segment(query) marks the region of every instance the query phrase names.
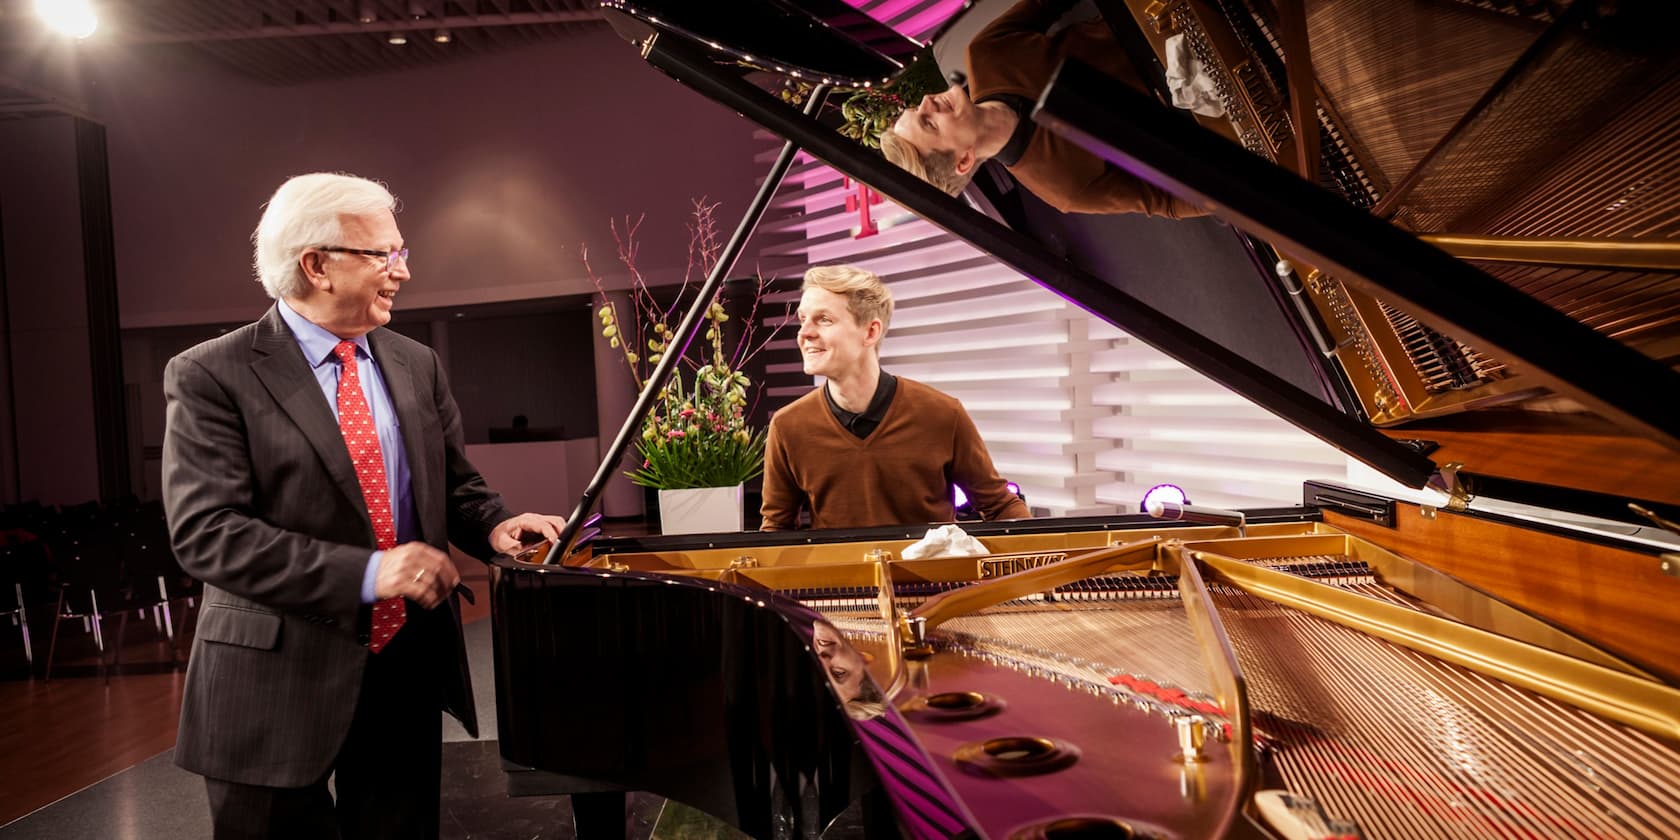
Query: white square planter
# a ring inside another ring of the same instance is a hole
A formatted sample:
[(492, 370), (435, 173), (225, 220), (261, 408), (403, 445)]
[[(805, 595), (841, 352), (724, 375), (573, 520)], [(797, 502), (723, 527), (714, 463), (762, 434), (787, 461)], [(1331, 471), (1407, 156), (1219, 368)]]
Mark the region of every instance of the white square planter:
[(736, 486), (663, 490), (658, 492), (662, 534), (677, 534), (739, 532), (743, 524), (742, 508), (743, 490), (741, 484)]

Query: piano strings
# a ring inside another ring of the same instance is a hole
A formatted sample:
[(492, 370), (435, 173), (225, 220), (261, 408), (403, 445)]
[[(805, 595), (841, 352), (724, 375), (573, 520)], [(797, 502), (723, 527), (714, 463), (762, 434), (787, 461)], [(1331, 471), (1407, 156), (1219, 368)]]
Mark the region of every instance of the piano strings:
[[(1264, 787), (1281, 787), (1317, 800), (1334, 817), (1354, 820), (1369, 837), (1672, 837), (1680, 833), (1680, 757), (1643, 733), (1417, 652), (1221, 584), (1211, 584), (1211, 591), (1244, 669), (1264, 760)], [(938, 649), (971, 656), (1039, 678), (1047, 691), (1081, 690), (1173, 718), (1189, 711), (1112, 684), (1117, 674), (1206, 702), (1213, 692), (1171, 577), (1126, 573), (1100, 576), (1034, 599), (1021, 599), (943, 624)], [(1264, 558), (1256, 562), (1408, 608), (1425, 608), (1379, 581), (1368, 565), (1351, 556), (1319, 554)], [(829, 615), (861, 648), (878, 648), (888, 641), (887, 629), (860, 592)]]

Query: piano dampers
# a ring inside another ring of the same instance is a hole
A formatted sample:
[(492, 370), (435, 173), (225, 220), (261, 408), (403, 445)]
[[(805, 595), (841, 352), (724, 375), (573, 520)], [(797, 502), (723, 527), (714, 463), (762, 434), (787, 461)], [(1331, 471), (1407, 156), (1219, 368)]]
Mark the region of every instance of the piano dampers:
[(1411, 366), (1421, 376), (1423, 388), (1431, 395), (1466, 389), (1491, 382), (1503, 375), (1504, 366), (1473, 349), (1423, 324), (1405, 313), (1386, 304), (1380, 304), (1390, 325), (1399, 337)]
[(1538, 393), (1536, 386), (1512, 374), (1503, 362), (1422, 323), (1411, 315), (1333, 279), (1314, 274), (1306, 286), (1339, 335), (1337, 354), (1372, 423), (1383, 427), (1418, 418), (1443, 415), (1503, 403)]

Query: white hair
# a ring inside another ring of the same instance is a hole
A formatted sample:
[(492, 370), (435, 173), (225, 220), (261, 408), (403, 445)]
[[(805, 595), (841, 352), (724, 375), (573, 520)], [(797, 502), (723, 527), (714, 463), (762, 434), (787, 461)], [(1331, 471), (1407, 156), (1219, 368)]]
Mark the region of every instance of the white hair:
[(309, 287), (299, 264), (302, 253), (310, 248), (339, 244), (342, 233), (341, 217), (366, 215), (383, 210), (396, 211), (398, 202), (382, 183), (342, 173), (313, 173), (289, 178), (271, 197), (252, 237), (257, 278), (269, 296), (274, 299), (302, 297)]

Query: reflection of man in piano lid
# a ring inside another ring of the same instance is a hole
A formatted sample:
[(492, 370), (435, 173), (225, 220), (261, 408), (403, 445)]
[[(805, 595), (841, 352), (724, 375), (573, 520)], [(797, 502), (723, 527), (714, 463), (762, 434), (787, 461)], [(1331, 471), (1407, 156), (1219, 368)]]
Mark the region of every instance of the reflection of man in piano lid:
[(813, 623), (812, 648), (822, 662), (824, 671), (842, 702), (847, 715), (856, 720), (870, 720), (885, 713), (884, 696), (868, 673), (867, 666), (872, 659), (869, 655), (856, 649), (835, 626), (820, 619)]
[(1031, 512), (997, 473), (973, 422), (957, 400), (926, 385), (881, 371), (878, 350), (892, 315), (892, 295), (878, 275), (850, 266), (825, 266), (807, 271), (798, 313), (800, 327), (797, 338), (805, 374), (825, 377), (827, 382), (775, 413), (770, 422), (765, 453), (762, 514), (764, 530), (797, 528), (801, 508), (809, 508), (813, 528), (841, 528), (954, 521), (953, 485), (961, 487), (985, 519), (1028, 518)]
[(1207, 215), (1203, 210), (1141, 180), (1050, 131), (1040, 129), (1029, 117), (1032, 106), (1063, 56), (1073, 56), (1137, 88), (1143, 87), (1103, 20), (1080, 21), (1051, 35), (1047, 31), (1074, 3), (1067, 0), (1022, 0), (982, 29), (968, 46), (969, 91), (957, 84), (942, 93), (924, 97), (917, 107), (906, 110), (880, 138), (882, 152), (890, 161), (949, 194), (956, 195), (969, 183), (978, 164), (995, 158), (1027, 189), (1062, 212), (1097, 213), (1140, 213), (1177, 218)]

